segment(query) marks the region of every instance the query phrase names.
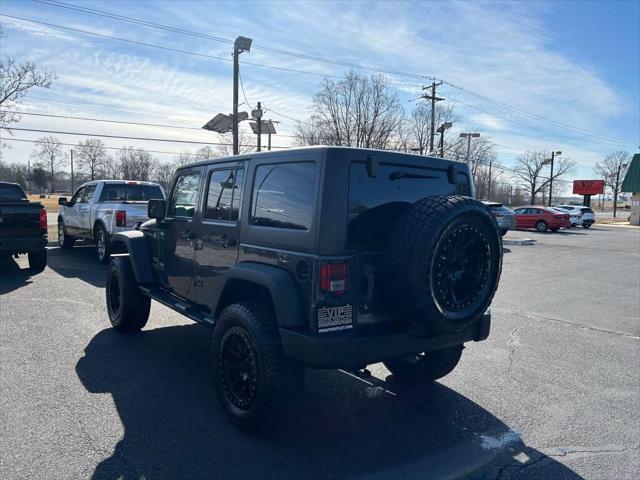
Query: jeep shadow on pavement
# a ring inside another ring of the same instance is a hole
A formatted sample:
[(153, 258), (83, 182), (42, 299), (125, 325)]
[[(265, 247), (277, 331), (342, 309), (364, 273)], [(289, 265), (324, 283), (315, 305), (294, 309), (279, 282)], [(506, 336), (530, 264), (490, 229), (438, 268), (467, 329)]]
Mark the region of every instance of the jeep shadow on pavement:
[[(123, 336), (111, 329), (105, 329), (94, 336), (76, 366), (77, 375), (87, 390), (94, 394), (110, 394), (124, 432), (113, 437), (100, 437), (99, 452), (115, 448), (95, 469), (91, 478), (98, 480), (249, 478), (269, 479), (368, 478), (464, 478), (475, 479), (516, 478), (558, 478), (573, 480), (582, 478), (554, 459), (528, 446), (499, 419), (468, 398), (437, 382), (418, 387), (393, 381), (393, 375), (385, 381), (374, 378), (364, 381), (337, 370), (312, 370), (305, 380), (306, 396), (299, 408), (289, 411), (277, 428), (258, 436), (247, 436), (229, 424), (219, 410), (210, 378), (215, 367), (210, 360), (210, 343), (206, 328), (200, 325), (176, 325), (151, 329), (140, 335)], [(498, 448), (486, 445), (488, 439), (503, 444)]]
[(281, 421), (301, 392), (306, 368), (362, 371), (367, 365), (382, 362), (402, 383), (424, 385), (451, 373), (461, 358), (464, 343), (488, 338), (491, 318), (488, 309), (498, 284), (502, 263), (502, 243), (497, 225), (485, 206), (473, 198), (474, 188), (467, 164), (429, 157), (383, 151), (335, 147), (316, 147), (203, 161), (178, 168), (167, 200), (150, 199), (148, 205), (149, 220), (138, 229), (114, 234), (113, 241), (126, 246), (126, 254), (113, 255), (107, 273), (106, 304), (113, 329), (127, 333), (140, 331), (147, 323), (152, 299), (214, 329), (210, 359), (213, 381), (222, 409), (232, 423), (244, 430)]

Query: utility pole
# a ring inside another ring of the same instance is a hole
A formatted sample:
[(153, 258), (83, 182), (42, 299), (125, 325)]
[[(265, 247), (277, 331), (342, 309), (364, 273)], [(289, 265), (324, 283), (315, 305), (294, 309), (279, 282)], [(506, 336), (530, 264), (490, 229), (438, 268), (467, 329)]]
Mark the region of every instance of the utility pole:
[(252, 39), (240, 36), (234, 40), (233, 59), (233, 100), (232, 123), (233, 149), (233, 155), (237, 155), (239, 152), (239, 132), (238, 109), (239, 83), (239, 57), (240, 53), (250, 51)]
[(420, 97), (431, 101), (431, 126), (430, 149), (430, 153), (434, 152), (435, 123), (435, 106), (436, 102), (444, 100), (444, 98), (436, 96), (436, 88), (442, 84), (442, 81), (436, 83), (435, 78), (434, 78), (430, 87), (423, 87), (423, 90), (431, 90), (431, 95), (424, 94)]
[(74, 153), (73, 149), (70, 149), (70, 153), (71, 173), (71, 192), (73, 195), (74, 191), (74, 177), (73, 158), (73, 153)]
[(465, 133), (460, 133), (459, 137), (462, 138), (467, 138), (467, 146), (466, 163), (469, 164), (470, 160), (470, 150), (471, 138), (477, 138), (481, 136), (480, 133), (474, 132), (467, 132)]
[(492, 177), (492, 159), (490, 159), (489, 164), (489, 172), (488, 187), (487, 200), (491, 200)]
[(548, 206), (551, 207), (552, 203), (553, 178), (554, 172), (554, 159), (556, 155), (558, 156), (562, 154), (562, 152), (560, 151), (552, 151), (552, 153), (550, 161), (550, 170), (549, 187), (549, 191)]

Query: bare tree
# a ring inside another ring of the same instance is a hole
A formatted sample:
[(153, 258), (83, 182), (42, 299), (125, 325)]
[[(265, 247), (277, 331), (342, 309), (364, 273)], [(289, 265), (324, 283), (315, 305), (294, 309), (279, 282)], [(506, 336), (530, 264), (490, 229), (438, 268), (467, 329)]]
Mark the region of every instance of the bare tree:
[(173, 162), (172, 162), (174, 169), (181, 166), (191, 163), (198, 160), (198, 158), (196, 158), (197, 154), (195, 155), (188, 151), (184, 151), (179, 154), (175, 156)]
[[(411, 113), (407, 120), (409, 130), (414, 150), (416, 150), (421, 154), (436, 154), (438, 148), (436, 147), (436, 152), (428, 152), (431, 140), (431, 104), (423, 104), (417, 106)], [(436, 104), (435, 115), (435, 125), (434, 130), (446, 122), (453, 122), (455, 115), (452, 107), (441, 107)], [(434, 138), (434, 145), (438, 145), (438, 139)]]
[[(517, 163), (514, 171), (514, 175), (523, 185), (529, 192), (532, 204), (535, 204), (535, 196), (549, 187), (550, 176), (544, 176), (542, 172), (546, 173), (550, 157), (550, 153), (545, 151), (527, 151), (518, 157)], [(556, 157), (553, 178), (554, 182), (561, 179), (561, 177), (572, 171), (575, 167), (575, 162), (565, 157)]]
[(403, 110), (397, 96), (388, 86), (383, 76), (375, 75), (368, 77), (349, 72), (344, 79), (337, 81), (325, 79), (321, 89), (314, 97), (311, 117), (307, 122), (298, 124), (296, 136), (299, 144), (307, 145), (320, 143), (332, 145), (350, 146), (370, 148), (389, 148), (392, 133), (396, 130), (403, 115)]
[(50, 177), (50, 192), (55, 193), (55, 177), (56, 169), (63, 165), (65, 162), (65, 157), (61, 142), (56, 138), (52, 136), (42, 137), (36, 141), (36, 146), (31, 156), (37, 161), (45, 165), (49, 169)]
[(130, 147), (123, 147), (119, 152), (119, 161), (121, 174), (122, 178), (130, 180), (149, 181), (153, 174), (157, 162), (150, 153), (143, 149)]
[(118, 179), (122, 178), (119, 160), (110, 155), (106, 155), (102, 164), (103, 174), (106, 179)]
[(594, 169), (594, 173), (604, 179), (605, 183), (605, 187), (609, 189), (613, 196), (614, 205), (613, 216), (616, 217), (617, 211), (617, 200), (621, 189), (622, 183), (631, 160), (629, 153), (624, 151), (617, 151), (610, 154), (601, 162), (596, 163)]
[(90, 175), (90, 180), (95, 180), (97, 175), (101, 174), (107, 156), (104, 144), (101, 139), (89, 139), (78, 142), (76, 152), (77, 150), (78, 166)]
[(154, 181), (160, 184), (168, 194), (177, 166), (180, 166), (175, 162), (170, 162), (158, 163), (155, 169), (154, 174)]
[[(29, 89), (36, 87), (49, 88), (55, 77), (54, 73), (39, 69), (32, 61), (26, 61), (18, 62), (13, 57), (7, 56), (3, 56), (0, 60), (0, 108), (0, 126), (0, 130), (4, 129), (10, 132), (10, 124), (20, 121), (20, 116), (6, 108), (19, 102)], [(0, 40), (4, 35), (0, 29)]]

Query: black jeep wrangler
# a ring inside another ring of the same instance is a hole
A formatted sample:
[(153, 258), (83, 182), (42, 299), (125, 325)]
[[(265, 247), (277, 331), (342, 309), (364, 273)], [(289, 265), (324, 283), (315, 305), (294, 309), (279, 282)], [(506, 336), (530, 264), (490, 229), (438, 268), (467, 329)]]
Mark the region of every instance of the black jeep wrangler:
[(124, 244), (129, 254), (113, 255), (107, 275), (106, 300), (110, 320), (116, 331), (137, 332), (147, 324), (151, 298), (213, 329), (212, 370), (219, 401), (230, 420), (242, 428), (251, 428), (275, 416), (302, 389), (305, 367), (357, 370), (382, 361), (398, 380), (413, 383), (429, 382), (447, 375), (458, 364), (465, 342), (484, 340), (488, 336), (491, 318), (488, 309), (499, 282), (502, 260), (502, 245), (497, 225), (484, 205), (475, 199), (472, 180), (466, 164), (417, 155), (341, 147), (314, 147), (217, 159), (185, 165), (177, 170), (168, 202), (152, 199), (148, 206), (150, 220), (136, 230), (116, 234), (114, 240)]

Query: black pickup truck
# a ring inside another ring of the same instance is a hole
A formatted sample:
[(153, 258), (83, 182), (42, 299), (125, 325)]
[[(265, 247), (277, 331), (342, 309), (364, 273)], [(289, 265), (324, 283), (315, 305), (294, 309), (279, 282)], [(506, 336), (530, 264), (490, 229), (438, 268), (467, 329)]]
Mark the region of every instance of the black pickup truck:
[(37, 272), (43, 271), (47, 263), (47, 254), (46, 247), (48, 239), (47, 234), (47, 216), (44, 207), (38, 202), (32, 203), (28, 201), (27, 196), (19, 184), (0, 182), (0, 260), (5, 260), (10, 257), (20, 254), (28, 254), (29, 265), (32, 271)]

